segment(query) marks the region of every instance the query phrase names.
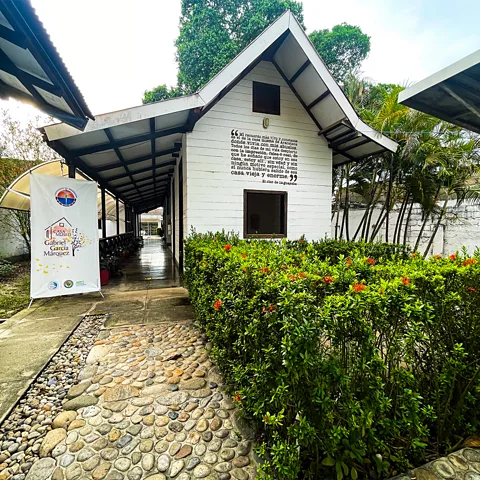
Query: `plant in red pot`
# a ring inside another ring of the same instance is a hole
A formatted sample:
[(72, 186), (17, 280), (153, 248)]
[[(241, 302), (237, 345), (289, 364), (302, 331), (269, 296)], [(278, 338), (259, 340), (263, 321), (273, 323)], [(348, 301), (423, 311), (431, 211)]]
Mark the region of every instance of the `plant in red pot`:
[(101, 286), (106, 286), (109, 282), (110, 276), (110, 272), (108, 259), (102, 259), (100, 263), (100, 282)]

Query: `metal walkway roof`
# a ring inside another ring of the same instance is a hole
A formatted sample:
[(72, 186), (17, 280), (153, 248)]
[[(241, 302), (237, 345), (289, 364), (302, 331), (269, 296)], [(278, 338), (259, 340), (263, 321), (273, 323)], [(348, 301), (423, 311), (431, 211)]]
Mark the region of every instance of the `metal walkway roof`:
[(333, 151), (333, 158), (336, 165), (359, 160), (388, 151), (395, 151), (398, 145), (362, 122), (330, 73), (292, 13), (287, 11), (244, 50), (196, 94), (97, 116), (95, 121), (89, 121), (83, 134), (63, 123), (42, 128), (49, 145), (69, 161), (100, 183), (103, 187), (128, 203), (141, 213), (162, 205), (169, 188), (169, 183), (181, 146), (182, 134), (191, 131), (197, 121), (249, 72), (262, 60), (272, 62), (318, 128), (318, 133), (326, 138)]
[(401, 92), (399, 96), (399, 102), (405, 105), (480, 134), (480, 49), (470, 55), (417, 83), (411, 87)]
[(0, 0), (0, 98), (7, 98), (12, 97), (32, 104), (44, 112), (68, 124), (80, 129), (84, 128), (89, 118), (94, 118), (74, 82), (33, 8), (28, 0)]

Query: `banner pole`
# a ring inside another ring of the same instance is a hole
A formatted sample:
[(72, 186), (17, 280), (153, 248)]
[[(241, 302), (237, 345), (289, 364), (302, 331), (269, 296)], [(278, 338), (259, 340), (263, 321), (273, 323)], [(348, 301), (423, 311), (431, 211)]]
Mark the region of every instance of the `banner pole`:
[(30, 297), (30, 301), (27, 309), (28, 310), (30, 309), (34, 299), (32, 298), (34, 297)]

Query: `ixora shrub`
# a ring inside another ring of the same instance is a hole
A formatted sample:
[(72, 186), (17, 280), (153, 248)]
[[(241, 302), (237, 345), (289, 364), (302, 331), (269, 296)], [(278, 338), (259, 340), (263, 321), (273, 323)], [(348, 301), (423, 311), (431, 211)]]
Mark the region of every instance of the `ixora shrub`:
[(480, 317), (480, 268), (478, 255), (470, 258), (463, 254), (425, 260), (401, 246), (329, 241), (309, 243), (302, 239), (296, 242), (246, 241), (223, 234), (192, 235), (185, 244), (185, 279), (198, 319), (213, 344), (212, 352), (230, 385), (237, 404), (259, 427), (259, 452), (266, 462), (260, 467), (266, 478), (292, 479), (305, 478), (383, 478), (399, 473), (455, 446), (465, 436), (478, 431), (480, 419)]

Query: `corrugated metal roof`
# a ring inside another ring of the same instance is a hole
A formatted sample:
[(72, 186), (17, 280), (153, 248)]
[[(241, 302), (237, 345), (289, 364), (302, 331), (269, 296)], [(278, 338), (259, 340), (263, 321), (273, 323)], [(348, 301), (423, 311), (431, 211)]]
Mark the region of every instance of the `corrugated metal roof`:
[(480, 133), (480, 49), (470, 55), (417, 83), (411, 87), (401, 92), (399, 96), (399, 102), (410, 107), (477, 133)]
[(10, 97), (31, 103), (44, 112), (62, 121), (79, 129), (83, 129), (89, 118), (94, 118), (60, 56), (54, 46), (46, 31), (28, 0), (1, 0), (0, 5), (0, 97), (6, 98)]

